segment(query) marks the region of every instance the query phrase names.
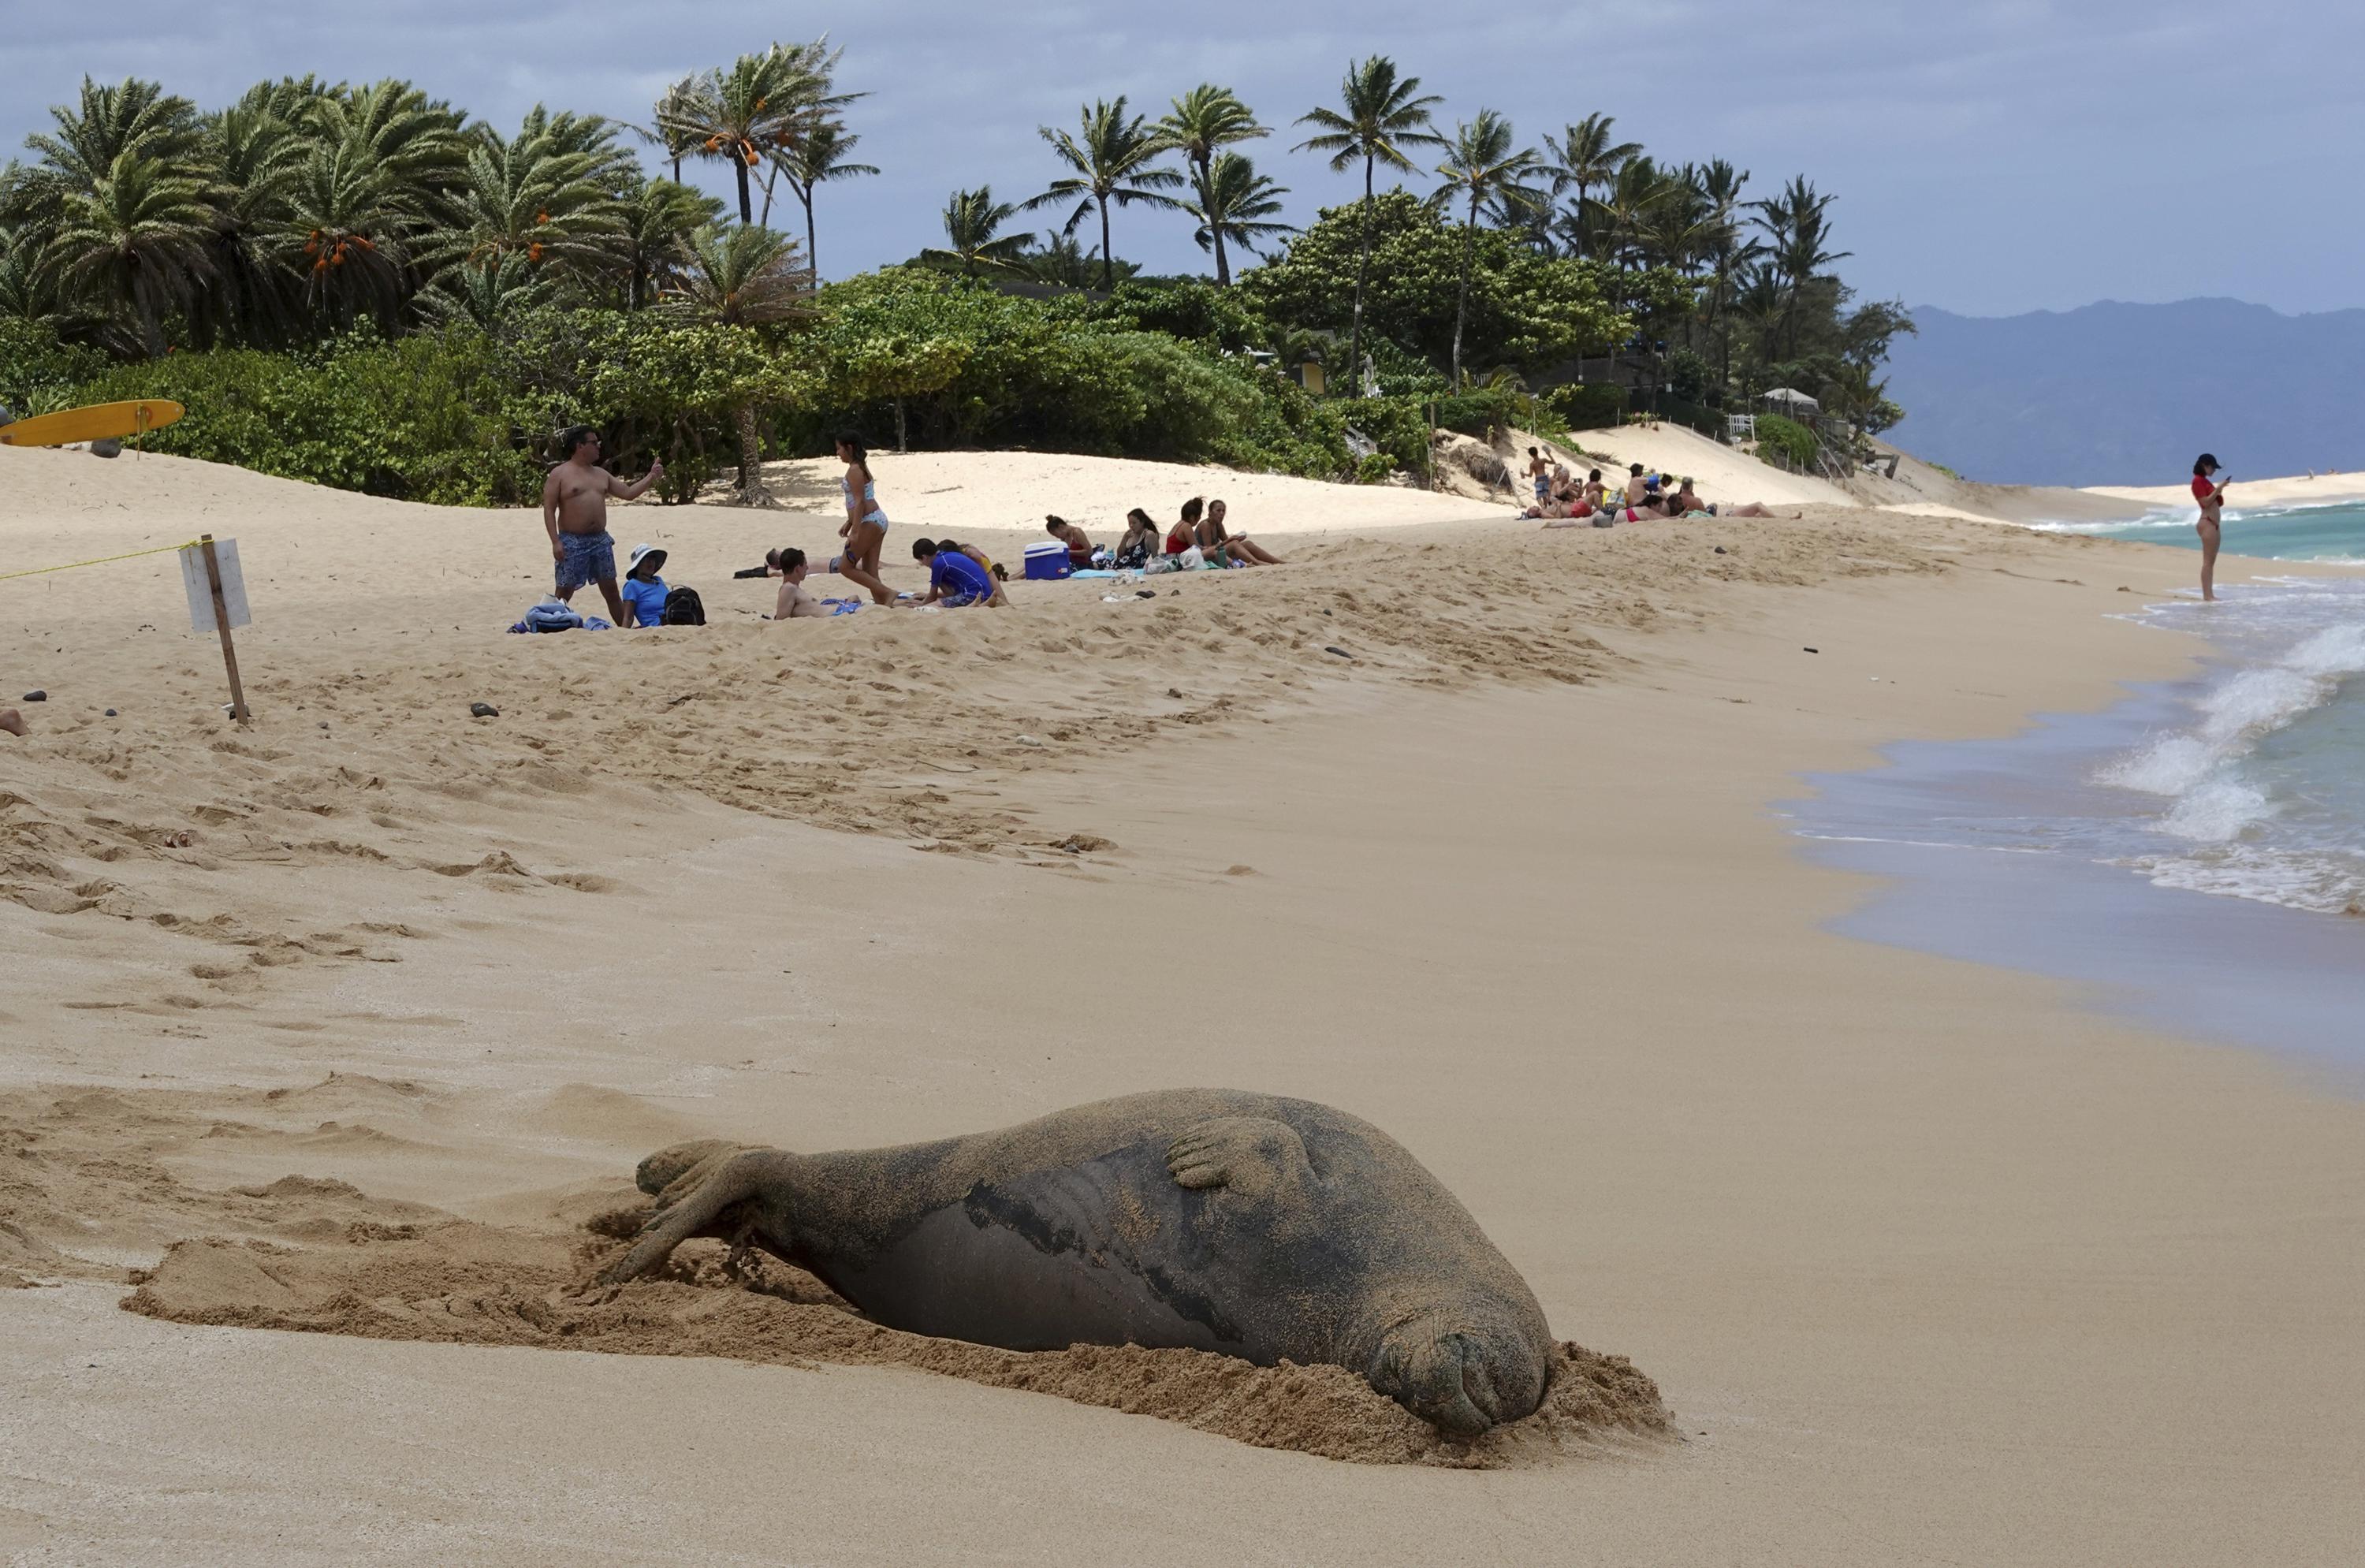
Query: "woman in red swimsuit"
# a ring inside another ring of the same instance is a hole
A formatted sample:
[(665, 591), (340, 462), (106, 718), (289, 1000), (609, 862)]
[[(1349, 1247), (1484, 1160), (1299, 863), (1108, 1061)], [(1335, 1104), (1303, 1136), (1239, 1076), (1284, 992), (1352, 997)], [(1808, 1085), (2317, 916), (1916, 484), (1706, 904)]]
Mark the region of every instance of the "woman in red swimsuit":
[(2214, 601), (2214, 571), (2220, 547), (2223, 504), (2226, 482), (2214, 478), (2220, 466), (2213, 454), (2203, 454), (2194, 463), (2191, 491), (2201, 510), (2197, 526), (2202, 551), (2202, 585), (2203, 601)]

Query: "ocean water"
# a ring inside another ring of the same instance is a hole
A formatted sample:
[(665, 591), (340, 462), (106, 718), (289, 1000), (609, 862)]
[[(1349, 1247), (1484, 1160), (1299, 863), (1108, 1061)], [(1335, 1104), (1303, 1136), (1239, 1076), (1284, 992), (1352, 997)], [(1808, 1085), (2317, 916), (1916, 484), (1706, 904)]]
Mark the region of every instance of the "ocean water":
[[(1841, 924), (1853, 935), (2095, 982), (2135, 1010), (2173, 1027), (2291, 1048), (2365, 1069), (2365, 570), (2235, 586), (2214, 606), (2185, 599), (2144, 609), (2144, 621), (2206, 636), (2214, 654), (2197, 679), (2140, 689), (2102, 714), (2042, 717), (2027, 734), (2002, 741), (1898, 745), (1879, 770), (1813, 778), (1819, 794), (1788, 809), (1821, 859), (1899, 879), (1891, 890)], [(2260, 523), (2284, 532), (2290, 553), (2325, 560), (2345, 543), (2365, 558), (2365, 509), (2310, 509)]]
[[(2336, 505), (2247, 510), (2230, 507), (2224, 513), (2223, 547), (2230, 553), (2283, 560), (2365, 563), (2365, 504), (2344, 503)], [(2199, 550), (2194, 508), (2187, 507), (2161, 512), (2132, 523), (2107, 525), (2061, 525), (2068, 531)]]

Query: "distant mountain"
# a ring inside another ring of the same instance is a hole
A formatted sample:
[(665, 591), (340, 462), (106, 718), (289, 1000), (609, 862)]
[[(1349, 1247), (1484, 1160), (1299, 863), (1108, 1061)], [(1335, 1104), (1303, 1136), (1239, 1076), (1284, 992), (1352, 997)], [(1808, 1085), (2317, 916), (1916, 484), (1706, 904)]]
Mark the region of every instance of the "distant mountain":
[(2194, 455), (2212, 451), (2236, 477), (2260, 478), (2330, 469), (2365, 470), (2365, 308), (2293, 317), (2231, 299), (2193, 299), (2167, 305), (2102, 303), (2065, 312), (1972, 319), (1929, 307), (1912, 309), (1921, 332), (1896, 340), (1889, 394), (1908, 414), (1887, 439), (1978, 481), (2045, 485), (2166, 484), (2189, 476)]

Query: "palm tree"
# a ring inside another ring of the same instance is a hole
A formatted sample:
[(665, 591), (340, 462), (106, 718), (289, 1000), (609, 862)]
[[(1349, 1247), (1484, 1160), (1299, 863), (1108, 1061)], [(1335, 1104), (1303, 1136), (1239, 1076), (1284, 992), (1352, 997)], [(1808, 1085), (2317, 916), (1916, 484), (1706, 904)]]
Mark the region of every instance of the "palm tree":
[(807, 230), (806, 259), (817, 272), (817, 254), (814, 242), (813, 197), (817, 185), (881, 173), (876, 166), (849, 161), (861, 137), (847, 132), (841, 122), (830, 118), (809, 128), (779, 160), (779, 167), (803, 208)]
[(1545, 193), (1530, 183), (1544, 170), (1532, 148), (1513, 149), (1513, 130), (1510, 122), (1492, 109), (1482, 109), (1474, 120), (1460, 125), (1437, 172), (1445, 182), (1429, 198), (1430, 205), (1443, 212), (1458, 202), (1466, 202), (1455, 325), (1452, 349), (1451, 383), (1458, 390), (1462, 386), (1462, 346), (1476, 228), (1481, 208), (1491, 202), (1512, 213), (1525, 212), (1549, 200)]
[(669, 180), (654, 179), (644, 182), (624, 199), (622, 208), (623, 229), (619, 243), (627, 308), (637, 310), (652, 304), (690, 259), (692, 237), (719, 220), (724, 208), (719, 200)]
[(1331, 170), (1343, 173), (1360, 160), (1363, 166), (1365, 186), (1360, 219), (1357, 271), (1348, 366), (1351, 385), (1359, 384), (1362, 372), (1362, 328), (1370, 250), (1370, 224), (1376, 166), (1383, 163), (1402, 174), (1414, 172), (1406, 150), (1422, 146), (1445, 146), (1445, 140), (1429, 129), (1432, 107), (1443, 101), (1436, 95), (1417, 96), (1421, 81), (1417, 77), (1398, 79), (1394, 61), (1376, 54), (1351, 66), (1341, 86), (1341, 111), (1317, 106), (1296, 122), (1315, 127), (1317, 133), (1294, 148), (1329, 154)]
[[(1230, 144), (1268, 136), (1271, 130), (1256, 121), (1253, 112), (1228, 89), (1205, 83), (1171, 103), (1170, 113), (1159, 122), (1155, 132), (1167, 149), (1182, 152), (1190, 167), (1192, 187), (1203, 195), (1210, 188), (1212, 165), (1218, 151)], [(1228, 283), (1229, 274), (1225, 248), (1226, 233), (1220, 226), (1214, 230), (1213, 250), (1219, 284)], [(1203, 238), (1200, 242), (1205, 249), (1209, 241)]]
[(128, 145), (94, 181), (90, 190), (67, 193), (50, 249), (68, 285), (88, 288), (133, 315), (140, 351), (151, 359), (165, 353), (161, 317), (187, 298), (195, 284), (212, 271), (206, 247), (214, 218), (205, 180)]
[(990, 270), (1014, 270), (1031, 238), (1026, 235), (1001, 236), (999, 230), (1020, 210), (1016, 206), (995, 203), (989, 185), (973, 190), (955, 190), (941, 216), (949, 248), (923, 250), (920, 260), (930, 265), (958, 271), (973, 278), (981, 267)]
[(445, 216), (438, 258), (474, 267), (496, 266), (504, 257), (518, 256), (531, 267), (588, 274), (611, 260), (626, 229), (619, 203), (610, 189), (606, 154), (613, 151), (612, 128), (562, 115), (555, 120), (537, 105), (514, 138), (505, 138), (489, 127), (477, 127), (460, 185)]
[(1185, 184), (1181, 174), (1150, 165), (1169, 149), (1162, 140), (1146, 128), (1144, 116), (1126, 117), (1127, 98), (1121, 95), (1113, 103), (1103, 100), (1081, 110), (1082, 139), (1047, 126), (1038, 128), (1041, 136), (1075, 174), (1055, 181), (1047, 191), (1022, 205), (1025, 209), (1072, 200), (1077, 204), (1061, 230), (1071, 236), (1085, 218), (1097, 207), (1101, 228), (1102, 286), (1107, 290), (1115, 287), (1115, 266), (1110, 236), (1109, 207), (1140, 204), (1175, 209), (1182, 205), (1161, 192)]
[(656, 129), (635, 128), (644, 138), (661, 148), (670, 164), (672, 183), (682, 185), (682, 159), (702, 144), (688, 129), (696, 115), (701, 78), (694, 73), (672, 83), (652, 107), (652, 124)]
[(94, 193), (101, 181), (114, 177), (117, 158), (128, 152), (165, 162), (185, 160), (199, 151), (204, 130), (194, 105), (186, 98), (164, 94), (160, 84), (133, 78), (113, 86), (100, 85), (84, 77), (76, 107), (51, 107), (56, 135), (28, 135), (26, 145), (47, 162), (49, 176), (67, 190)]
[(1642, 151), (1641, 143), (1610, 141), (1615, 118), (1595, 112), (1565, 129), (1564, 138), (1556, 140), (1548, 133), (1544, 140), (1552, 155), (1552, 191), (1555, 199), (1573, 186), (1577, 192), (1577, 224), (1564, 227), (1581, 256), (1587, 254), (1586, 230), (1582, 217), (1594, 186), (1608, 185), (1620, 168)]
[(1257, 172), (1249, 157), (1222, 151), (1197, 178), (1193, 198), (1182, 208), (1200, 224), (1194, 237), (1202, 249), (1214, 251), (1218, 286), (1227, 286), (1231, 278), (1225, 245), (1227, 240), (1252, 256), (1259, 254), (1259, 244), (1270, 237), (1292, 231), (1292, 226), (1269, 219), (1283, 207), (1278, 198), (1288, 192)]
[(487, 329), (497, 327), (521, 311), (550, 303), (555, 297), (555, 279), (519, 252), (507, 251), (449, 271), (418, 298), (420, 307), (428, 319), (445, 323), (465, 321)]
[(1731, 333), (1727, 315), (1734, 280), (1741, 268), (1763, 255), (1763, 246), (1742, 236), (1739, 216), (1742, 194), (1751, 174), (1719, 158), (1701, 170), (1700, 190), (1709, 202), (1711, 213), (1706, 252), (1711, 283), (1708, 293), (1708, 330), (1717, 337), (1720, 354), (1720, 386), (1731, 379)]
[(371, 158), (367, 146), (353, 139), (315, 144), (294, 176), (271, 241), (275, 258), (303, 279), (303, 297), (340, 330), (365, 313), (389, 331), (394, 329), (411, 284), (411, 242), (430, 229), (423, 194), (385, 163)]
[(1643, 231), (1661, 205), (1676, 196), (1676, 185), (1649, 157), (1636, 156), (1620, 165), (1601, 199), (1590, 205), (1591, 232), (1607, 241), (1608, 248), (1621, 267), (1631, 268), (1641, 258)]
[[(1072, 235), (1048, 230), (1037, 245), (1031, 236), (1021, 240), (1023, 249), (1014, 256), (1014, 265), (1021, 274), (1033, 281), (1067, 288), (1089, 288), (1093, 284), (1097, 269), (1094, 256), (1082, 249)], [(1139, 271), (1138, 265), (1117, 258), (1114, 264), (1114, 274), (1118, 283), (1129, 279)]]
[(703, 157), (723, 159), (734, 166), (742, 226), (755, 222), (750, 173), (773, 152), (793, 144), (801, 123), (826, 92), (826, 79), (814, 69), (812, 46), (773, 45), (761, 53), (740, 55), (729, 69), (712, 71), (696, 79), (693, 89), (679, 97), (671, 93), (659, 105), (658, 134), (667, 146), (683, 145)]
[(1798, 175), (1773, 198), (1751, 204), (1756, 214), (1754, 221), (1768, 239), (1768, 251), (1788, 297), (1782, 318), (1782, 342), (1787, 346), (1795, 346), (1797, 315), (1802, 286), (1822, 268), (1853, 253), (1826, 251), (1830, 231), (1826, 212), (1834, 196), (1819, 194), (1804, 175)]
[(214, 283), (192, 296), (185, 311), (194, 339), (203, 347), (231, 339), (281, 341), (296, 324), (295, 295), (290, 275), (272, 253), (271, 234), (308, 150), (291, 124), (252, 91), (239, 103), (208, 118), (205, 157), (212, 179), (207, 199), (215, 215), (207, 248)]
[[(689, 262), (667, 303), (673, 309), (725, 326), (757, 327), (782, 322), (805, 313), (811, 276), (801, 263), (794, 241), (769, 229), (742, 223), (724, 230), (706, 229), (691, 239)], [(738, 503), (767, 507), (778, 505), (762, 481), (759, 431), (754, 402), (745, 402), (734, 411), (740, 447)]]

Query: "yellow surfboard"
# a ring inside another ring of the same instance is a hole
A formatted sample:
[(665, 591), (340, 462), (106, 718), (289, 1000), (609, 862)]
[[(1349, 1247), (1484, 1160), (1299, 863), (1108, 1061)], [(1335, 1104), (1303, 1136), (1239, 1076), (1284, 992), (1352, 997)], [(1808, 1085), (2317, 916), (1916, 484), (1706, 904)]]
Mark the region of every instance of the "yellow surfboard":
[(185, 409), (178, 403), (167, 400), (138, 400), (95, 405), (23, 420), (0, 426), (0, 446), (51, 446), (111, 438), (133, 437), (174, 423), (183, 417)]

